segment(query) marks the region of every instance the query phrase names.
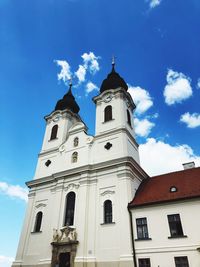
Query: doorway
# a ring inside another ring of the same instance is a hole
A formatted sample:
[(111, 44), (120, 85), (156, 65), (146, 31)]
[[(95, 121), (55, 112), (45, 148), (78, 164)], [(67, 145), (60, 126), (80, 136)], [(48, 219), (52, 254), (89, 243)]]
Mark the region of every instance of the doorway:
[(59, 256), (59, 267), (68, 267), (72, 266), (70, 264), (70, 252), (65, 252), (67, 253), (60, 253)]

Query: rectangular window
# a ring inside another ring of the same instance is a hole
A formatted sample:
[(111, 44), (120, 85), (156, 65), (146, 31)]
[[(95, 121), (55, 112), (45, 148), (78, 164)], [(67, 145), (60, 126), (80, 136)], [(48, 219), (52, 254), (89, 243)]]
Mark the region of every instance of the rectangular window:
[(137, 234), (138, 239), (147, 239), (149, 238), (148, 233), (147, 223), (147, 219), (145, 218), (138, 218), (137, 220), (136, 218)]
[(168, 215), (169, 228), (170, 228), (171, 237), (174, 237), (183, 236), (183, 232), (181, 223), (180, 216), (179, 214), (174, 214), (172, 215)]
[(142, 259), (138, 259), (139, 267), (151, 267), (150, 260), (149, 258), (144, 258)]
[(174, 258), (175, 262), (175, 266), (178, 267), (189, 267), (188, 259), (187, 256), (182, 256), (184, 257), (176, 257)]

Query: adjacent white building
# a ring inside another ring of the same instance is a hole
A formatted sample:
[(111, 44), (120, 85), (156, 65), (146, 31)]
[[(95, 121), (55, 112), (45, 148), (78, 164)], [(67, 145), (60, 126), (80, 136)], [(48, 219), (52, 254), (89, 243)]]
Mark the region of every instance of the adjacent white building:
[(177, 172), (170, 173), (150, 178), (143, 181), (138, 189), (135, 197), (129, 205), (129, 209), (131, 213), (133, 231), (132, 235), (134, 244), (134, 252), (135, 260), (139, 266), (171, 267), (171, 266), (180, 267), (200, 267), (200, 230), (199, 226), (200, 216), (200, 168), (189, 168), (189, 169)]
[[(194, 187), (190, 182), (191, 190), (197, 190), (195, 198), (191, 198), (191, 192), (185, 191), (185, 198), (178, 199), (174, 198), (181, 189), (182, 184), (171, 183), (170, 186), (178, 189), (172, 192), (167, 191), (170, 198), (163, 202), (159, 200), (151, 201), (157, 191), (161, 192), (168, 178), (150, 178), (140, 166), (138, 150), (138, 145), (135, 139), (133, 116), (135, 105), (129, 93), (127, 85), (116, 71), (113, 64), (111, 72), (103, 82), (101, 86), (99, 95), (93, 98), (96, 109), (96, 123), (95, 136), (87, 135), (87, 127), (79, 116), (79, 107), (73, 95), (71, 86), (62, 99), (58, 101), (53, 112), (45, 117), (46, 127), (42, 148), (39, 156), (34, 179), (26, 183), (30, 190), (27, 210), (16, 257), (12, 267), (133, 267), (147, 267), (151, 266), (169, 267), (173, 266), (180, 267), (200, 267), (200, 256), (198, 250), (200, 246), (200, 231), (198, 227), (199, 218), (200, 172), (199, 168), (191, 169), (182, 173), (197, 173)], [(169, 220), (181, 222), (181, 236), (174, 238), (172, 229), (167, 225)], [(149, 181), (160, 180), (160, 189)], [(144, 203), (145, 196), (149, 197)], [(154, 187), (149, 189), (148, 185)], [(170, 178), (174, 174), (169, 174)], [(145, 189), (145, 193), (141, 193)]]

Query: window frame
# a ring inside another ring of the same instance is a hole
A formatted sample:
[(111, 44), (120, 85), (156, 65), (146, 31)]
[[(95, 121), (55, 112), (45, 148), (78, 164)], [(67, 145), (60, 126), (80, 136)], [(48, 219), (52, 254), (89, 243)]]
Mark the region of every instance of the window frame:
[(78, 152), (76, 151), (72, 153), (71, 160), (72, 163), (77, 163), (78, 159)]
[(41, 228), (43, 217), (43, 212), (42, 211), (38, 211), (35, 217), (34, 229), (33, 230), (34, 233), (38, 233), (41, 232)]
[[(175, 266), (178, 267), (189, 267), (189, 263), (188, 258), (187, 256), (176, 256), (178, 257), (174, 257)], [(185, 262), (181, 262), (183, 259), (183, 261), (186, 260)], [(181, 260), (180, 261), (180, 262), (177, 261)]]
[(170, 232), (170, 238), (185, 237), (186, 237), (183, 232), (183, 229), (181, 221), (180, 214), (169, 214), (171, 215), (167, 215), (168, 219), (169, 228)]
[(52, 128), (51, 130), (50, 141), (57, 139), (58, 129), (58, 124), (55, 124)]
[[(139, 258), (138, 261), (138, 266), (141, 267), (151, 267), (151, 263), (150, 258)], [(143, 262), (141, 261), (147, 261), (147, 263)]]
[(104, 212), (103, 216), (104, 214), (103, 220), (104, 224), (112, 224), (113, 222), (113, 205), (111, 200), (110, 199), (106, 199), (103, 204), (103, 214)]
[(107, 122), (113, 120), (113, 116), (112, 107), (113, 106), (109, 105), (105, 107), (104, 112), (104, 122)]
[(78, 147), (79, 143), (79, 138), (77, 137), (75, 137), (73, 141), (73, 145), (74, 147)]
[(129, 110), (127, 108), (127, 123), (128, 123), (131, 128), (132, 126), (131, 119), (131, 115)]
[[(63, 226), (68, 226), (66, 225), (70, 226), (74, 225), (75, 209), (76, 200), (76, 196), (75, 192), (71, 191), (66, 195), (65, 202), (65, 208), (64, 219)], [(71, 196), (71, 200), (70, 198)], [(71, 202), (72, 200), (72, 204)], [(69, 221), (69, 225), (68, 223)]]
[(137, 236), (137, 240), (150, 240), (149, 236), (148, 227), (147, 221), (147, 217), (142, 217), (140, 218), (136, 218), (136, 224)]

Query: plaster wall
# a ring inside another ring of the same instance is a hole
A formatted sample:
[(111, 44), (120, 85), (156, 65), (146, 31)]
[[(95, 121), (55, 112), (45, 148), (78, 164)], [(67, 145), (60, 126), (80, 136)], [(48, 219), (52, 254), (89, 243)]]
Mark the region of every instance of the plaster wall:
[[(200, 247), (200, 235), (199, 222), (200, 218), (199, 214), (199, 210), (200, 200), (191, 200), (189, 201), (185, 201), (161, 205), (144, 207), (137, 208), (132, 210), (133, 223), (134, 235), (134, 239), (137, 239), (136, 218), (146, 217), (148, 226), (149, 237), (152, 240), (141, 240), (135, 241), (135, 245), (137, 258), (150, 258), (153, 266), (163, 266), (161, 267), (175, 266), (174, 257), (184, 256), (188, 256), (189, 266), (192, 267), (196, 267), (200, 266), (200, 252), (196, 249)], [(176, 238), (170, 238), (170, 232), (167, 215), (171, 215), (172, 214), (179, 214), (182, 223), (183, 233), (186, 237)]]

